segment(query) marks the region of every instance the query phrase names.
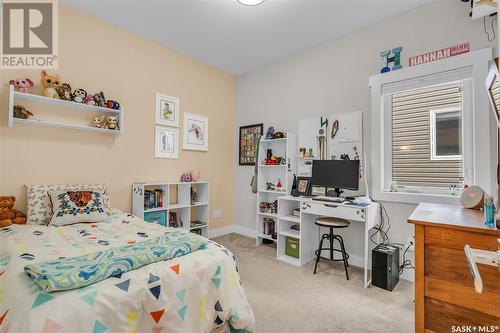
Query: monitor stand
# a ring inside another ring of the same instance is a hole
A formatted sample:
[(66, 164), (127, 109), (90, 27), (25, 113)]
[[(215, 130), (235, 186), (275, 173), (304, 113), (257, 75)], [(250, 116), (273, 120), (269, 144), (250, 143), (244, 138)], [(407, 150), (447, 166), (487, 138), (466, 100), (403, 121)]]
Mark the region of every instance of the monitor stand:
[(335, 188), (334, 190), (327, 191), (326, 196), (331, 197), (341, 197), (341, 195), (344, 191), (343, 190), (339, 188)]

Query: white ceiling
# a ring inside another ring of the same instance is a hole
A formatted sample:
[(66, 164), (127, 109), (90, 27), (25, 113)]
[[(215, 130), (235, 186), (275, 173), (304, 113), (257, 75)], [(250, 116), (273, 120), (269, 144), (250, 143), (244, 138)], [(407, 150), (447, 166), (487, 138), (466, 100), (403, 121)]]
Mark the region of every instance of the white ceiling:
[(234, 75), (240, 75), (328, 40), (338, 38), (414, 8), (431, 0), (267, 0), (261, 5), (254, 7), (242, 6), (235, 0), (167, 0), (145, 1), (117, 0), (99, 1), (67, 0), (63, 2), (84, 12), (197, 59)]

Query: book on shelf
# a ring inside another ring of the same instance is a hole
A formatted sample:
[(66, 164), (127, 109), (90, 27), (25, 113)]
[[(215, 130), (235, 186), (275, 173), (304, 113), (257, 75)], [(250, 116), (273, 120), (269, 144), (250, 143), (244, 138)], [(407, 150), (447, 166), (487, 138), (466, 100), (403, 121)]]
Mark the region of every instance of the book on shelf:
[(191, 225), (190, 223), (191, 228), (197, 228), (202, 227), (208, 224), (204, 221), (198, 220), (194, 220), (196, 221), (191, 221)]
[(153, 190), (145, 190), (144, 195), (144, 209), (162, 208), (163, 206), (163, 190), (161, 189), (157, 189)]

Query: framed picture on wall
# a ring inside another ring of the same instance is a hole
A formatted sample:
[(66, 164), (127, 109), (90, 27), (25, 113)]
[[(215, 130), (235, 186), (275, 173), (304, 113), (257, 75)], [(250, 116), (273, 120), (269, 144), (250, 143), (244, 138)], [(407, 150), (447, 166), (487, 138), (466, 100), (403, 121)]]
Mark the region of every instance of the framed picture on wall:
[(179, 114), (180, 102), (178, 98), (165, 95), (158, 93), (156, 95), (156, 107), (155, 116), (156, 124), (177, 127), (179, 126)]
[(176, 128), (172, 128), (159, 126), (155, 126), (155, 158), (161, 158), (178, 159), (179, 134), (179, 130)]
[(183, 145), (183, 149), (188, 150), (208, 151), (208, 117), (203, 116), (195, 114), (188, 113), (184, 113)]
[(255, 165), (257, 156), (257, 144), (259, 139), (263, 132), (263, 125), (262, 123), (256, 124), (244, 126), (240, 127), (239, 132), (239, 165)]

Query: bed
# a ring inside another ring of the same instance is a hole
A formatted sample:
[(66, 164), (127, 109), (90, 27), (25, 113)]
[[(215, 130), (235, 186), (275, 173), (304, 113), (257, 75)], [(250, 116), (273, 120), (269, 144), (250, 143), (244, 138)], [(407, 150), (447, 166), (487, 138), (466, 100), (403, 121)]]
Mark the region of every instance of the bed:
[(71, 258), (129, 244), (139, 243), (166, 232), (180, 232), (175, 229), (152, 224), (114, 209), (111, 215), (102, 223), (82, 223), (61, 227), (33, 225), (13, 225), (0, 230), (0, 332), (38, 332), (42, 333), (59, 332), (90, 332), (94, 333), (113, 332), (254, 332), (255, 318), (240, 281), (238, 270), (233, 254), (222, 246), (209, 240), (203, 248), (183, 256), (150, 264), (78, 289), (46, 293), (23, 271), (26, 265), (53, 259)]

